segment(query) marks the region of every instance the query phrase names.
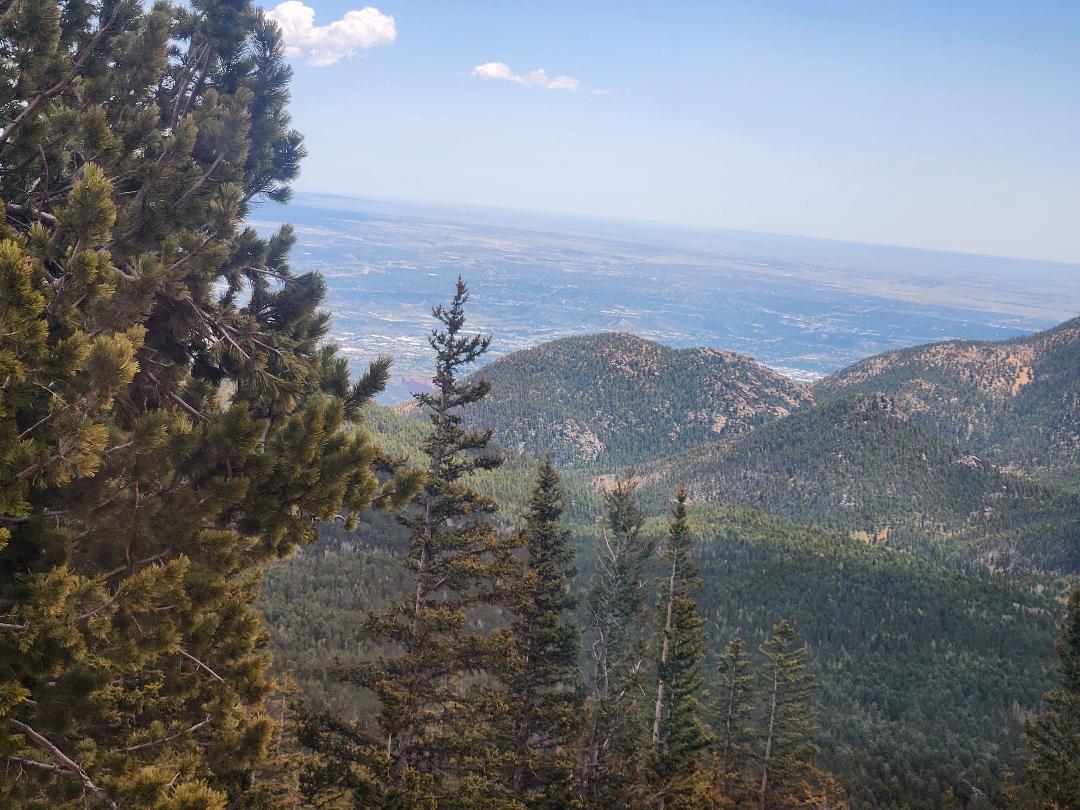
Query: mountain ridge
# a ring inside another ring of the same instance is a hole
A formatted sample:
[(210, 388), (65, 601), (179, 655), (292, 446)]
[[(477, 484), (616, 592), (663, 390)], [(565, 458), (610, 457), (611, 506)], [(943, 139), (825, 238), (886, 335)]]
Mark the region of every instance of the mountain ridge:
[(802, 522), (817, 523), (843, 530), (869, 543), (907, 547), (933, 554), (941, 552), (994, 568), (1024, 567), (1070, 573), (1080, 570), (1080, 509), (1072, 494), (1002, 469), (953, 442), (942, 439), (910, 417), (886, 394), (855, 394), (804, 409), (727, 442), (708, 443), (642, 469), (642, 488), (661, 497), (683, 481), (698, 500), (739, 504)]
[(468, 415), (479, 426), (493, 429), (499, 442), (507, 448), (536, 455), (551, 452), (557, 464), (613, 468), (672, 453), (707, 440), (735, 435), (765, 422), (782, 417), (812, 401), (806, 387), (744, 355), (712, 348), (676, 349), (623, 332), (602, 333), (564, 338), (507, 355), (474, 374), (492, 384), (491, 394)]
[(1075, 476), (1080, 462), (1080, 318), (1074, 318), (1050, 329), (1005, 341), (947, 341), (908, 348), (869, 357), (812, 384), (814, 399), (824, 401), (852, 393), (884, 392), (895, 399), (898, 406), (923, 425), (975, 452), (991, 456), (998, 464), (1040, 476)]

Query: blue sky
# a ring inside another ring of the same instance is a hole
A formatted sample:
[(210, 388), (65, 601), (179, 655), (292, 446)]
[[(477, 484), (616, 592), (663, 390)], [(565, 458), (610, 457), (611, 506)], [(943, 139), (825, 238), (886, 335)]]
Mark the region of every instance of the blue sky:
[(764, 231), (1080, 262), (1080, 3), (1074, 2), (722, 2), (481, 2), (377, 0), (367, 12), (363, 2), (293, 0), (285, 9), (263, 0), (285, 23), (295, 71), (292, 111), (311, 151), (297, 189), (359, 196), (443, 201)]

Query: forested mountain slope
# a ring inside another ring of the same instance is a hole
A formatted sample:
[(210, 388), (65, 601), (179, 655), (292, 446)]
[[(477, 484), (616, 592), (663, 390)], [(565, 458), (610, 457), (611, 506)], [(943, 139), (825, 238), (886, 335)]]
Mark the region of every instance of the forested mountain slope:
[(706, 348), (674, 349), (622, 332), (562, 339), (514, 353), (486, 366), (476, 375), (491, 381), (491, 395), (472, 412), (476, 423), (495, 429), (496, 437), (505, 447), (533, 454), (551, 452), (556, 463), (565, 467), (590, 466), (610, 469), (673, 453), (709, 440), (730, 437), (787, 414), (811, 401), (804, 387), (742, 355)]
[(1023, 566), (1071, 573), (1080, 570), (1080, 505), (1072, 494), (1004, 471), (913, 422), (888, 396), (858, 394), (806, 409), (728, 442), (706, 444), (643, 470), (645, 487), (662, 497), (679, 481), (685, 481), (698, 499), (744, 504), (802, 521), (818, 522), (846, 530), (870, 543), (907, 546), (979, 560), (997, 567)]
[(823, 764), (837, 775), (848, 791), (852, 808), (937, 808), (949, 786), (967, 807), (986, 807), (977, 794), (995, 792), (1001, 778), (1022, 757), (1021, 714), (1038, 701), (1039, 685), (1051, 677), (1053, 664), (1046, 647), (1061, 606), (1022, 580), (961, 573), (908, 554), (871, 546), (835, 533), (739, 509), (700, 505), (696, 509), (700, 569), (706, 586), (699, 600), (715, 647), (737, 631), (756, 644), (771, 621), (789, 616), (806, 639), (821, 684)]
[[(645, 530), (659, 544), (670, 499), (680, 479), (691, 485), (697, 561), (704, 584), (698, 600), (709, 644), (708, 680), (714, 679), (712, 658), (737, 633), (754, 649), (779, 618), (790, 618), (808, 643), (810, 664), (820, 683), (822, 765), (840, 779), (854, 808), (939, 808), (949, 791), (966, 808), (1008, 807), (1001, 777), (1024, 764), (1023, 721), (1053, 678), (1053, 631), (1060, 612), (1059, 580), (1018, 570), (1076, 571), (1079, 567), (1077, 502), (1067, 491), (1002, 470), (985, 457), (940, 436), (889, 395), (835, 394), (815, 406), (799, 388), (767, 387), (773, 399), (762, 396), (742, 378), (718, 375), (715, 369), (752, 362), (718, 353), (677, 352), (623, 334), (554, 342), (484, 368), (496, 393), (473, 416), (496, 428), (509, 451), (504, 467), (475, 475), (476, 487), (502, 502), (501, 531), (517, 525), (537, 462), (517, 449), (540, 451), (550, 443), (573, 468), (563, 477), (568, 520), (578, 552), (575, 592), (582, 593), (595, 565), (592, 556), (603, 510), (597, 476), (633, 460), (639, 462), (640, 496), (652, 516)], [(383, 652), (368, 635), (361, 613), (396, 600), (412, 585), (395, 560), (405, 546), (404, 534), (388, 515), (367, 515), (357, 533), (326, 526), (320, 543), (267, 571), (260, 605), (268, 617), (275, 656), (309, 705), (363, 721), (374, 709), (370, 696), (344, 686), (329, 674), (335, 661), (369, 660)], [(367, 406), (363, 422), (376, 444), (394, 455), (416, 460), (429, 423), (404, 410)], [(746, 404), (754, 393), (760, 410), (734, 408), (746, 417), (716, 434), (692, 420), (657, 441), (656, 424), (674, 425), (709, 383)], [(588, 423), (598, 452), (582, 459), (578, 434), (543, 430)], [(511, 429), (521, 418), (533, 419), (531, 432)], [(499, 623), (497, 615), (478, 616), (485, 628)], [(673, 446), (682, 452), (658, 458)]]
[(1075, 476), (1080, 460), (1080, 317), (1043, 332), (1005, 342), (951, 341), (882, 354), (866, 359), (815, 384), (812, 389), (816, 399), (826, 400), (854, 392), (884, 392), (896, 398), (898, 406), (922, 424), (977, 453), (990, 455), (995, 461), (1035, 473)]
[[(821, 687), (823, 764), (839, 776), (856, 808), (938, 808), (947, 787), (969, 800), (975, 791), (994, 792), (1001, 774), (1020, 765), (1022, 713), (1033, 709), (1053, 675), (1053, 626), (1061, 606), (1023, 581), (962, 573), (907, 554), (870, 546), (824, 528), (803, 526), (750, 510), (701, 504), (692, 510), (697, 559), (705, 585), (699, 599), (710, 650), (708, 682), (713, 682), (712, 657), (738, 632), (753, 650), (781, 616), (792, 620), (809, 645), (811, 666)], [(340, 684), (329, 672), (336, 658), (366, 660), (379, 652), (366, 635), (358, 605), (378, 609), (411, 586), (392, 560), (405, 538), (386, 516), (373, 516), (354, 534), (328, 528), (321, 542), (268, 570), (260, 605), (267, 615), (276, 659), (289, 667), (301, 697), (349, 717), (364, 718), (373, 708), (361, 694)], [(590, 549), (595, 523), (577, 520), (572, 526), (581, 570), (574, 592), (581, 593), (591, 571)], [(646, 529), (658, 539), (664, 528), (658, 517)]]

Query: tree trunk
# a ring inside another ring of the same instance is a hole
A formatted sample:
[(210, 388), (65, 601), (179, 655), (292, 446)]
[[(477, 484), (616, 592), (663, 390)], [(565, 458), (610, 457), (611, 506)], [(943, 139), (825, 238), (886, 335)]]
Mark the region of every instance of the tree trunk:
[[(414, 646), (420, 625), (420, 614), (427, 596), (425, 584), (429, 559), (429, 550), (434, 546), (435, 522), (432, 512), (431, 497), (429, 493), (425, 498), (425, 539), (417, 567), (414, 611), (411, 624), (412, 636), (407, 651), (410, 655), (415, 655), (416, 651)], [(394, 782), (399, 786), (403, 784), (409, 765), (411, 744), (416, 734), (415, 723), (401, 727), (398, 732), (397, 755), (393, 763)], [(436, 410), (437, 420), (435, 427), (436, 432), (441, 431), (447, 408), (447, 393), (444, 387), (441, 393), (440, 404)], [(434, 449), (430, 462), (429, 470), (432, 475), (437, 475), (441, 463), (442, 453), (441, 445)], [(415, 665), (408, 684), (410, 695), (415, 701), (415, 693), (418, 677)]]
[(777, 674), (774, 668), (773, 677), (773, 685), (770, 706), (768, 730), (762, 765), (762, 777), (759, 792), (759, 810), (766, 810), (766, 796), (768, 784), (768, 775), (774, 731), (779, 682)]
[[(669, 643), (672, 626), (674, 591), (675, 587), (677, 559), (673, 551), (668, 594), (667, 598), (666, 613), (660, 662), (660, 668), (666, 665), (669, 653)], [(655, 707), (652, 739), (654, 744), (659, 743), (665, 685), (663, 677), (658, 677), (657, 697)]]
[[(670, 637), (672, 629), (674, 592), (677, 572), (677, 557), (672, 550), (672, 561), (667, 600), (665, 621), (660, 662), (661, 671), (666, 664), (669, 654)], [(657, 695), (654, 714), (652, 737), (654, 745), (660, 746), (660, 732), (663, 710), (663, 704), (665, 689), (665, 682), (661, 673), (658, 678)], [(657, 800), (657, 810), (664, 810), (666, 803), (665, 796), (661, 793)]]

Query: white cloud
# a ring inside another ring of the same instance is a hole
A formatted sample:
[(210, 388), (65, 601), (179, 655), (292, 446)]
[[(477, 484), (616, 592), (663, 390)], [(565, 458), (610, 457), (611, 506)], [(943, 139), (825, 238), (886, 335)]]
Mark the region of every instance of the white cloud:
[(394, 42), (397, 34), (394, 18), (371, 6), (346, 12), (342, 18), (321, 26), (315, 25), (315, 9), (298, 0), (285, 0), (266, 13), (282, 28), (288, 56), (295, 58), (305, 58), (310, 65), (324, 67), (352, 57), (358, 52)]
[(541, 87), (551, 90), (557, 90), (574, 92), (580, 90), (582, 86), (580, 80), (568, 75), (557, 75), (550, 78), (544, 69), (539, 68), (522, 75), (515, 74), (506, 63), (496, 62), (489, 62), (478, 65), (471, 71), (471, 75), (478, 78), (510, 81), (523, 86), (534, 87)]

